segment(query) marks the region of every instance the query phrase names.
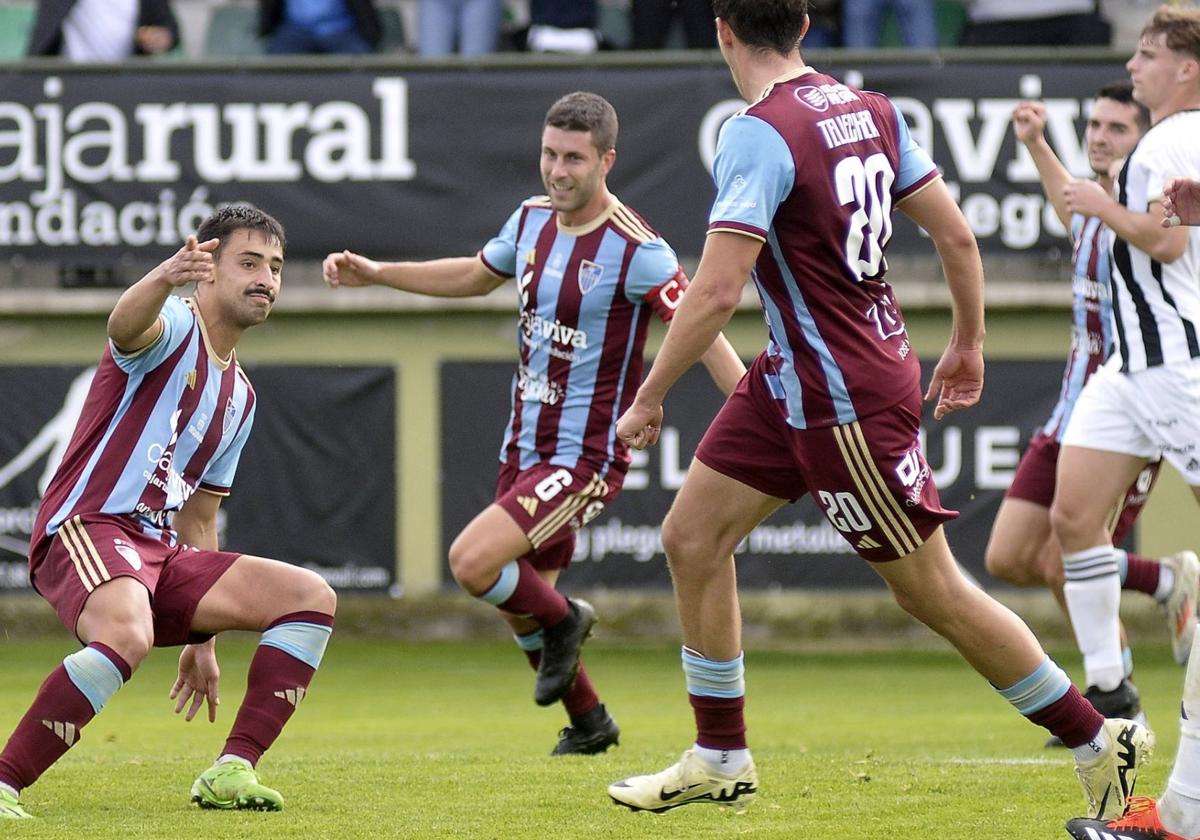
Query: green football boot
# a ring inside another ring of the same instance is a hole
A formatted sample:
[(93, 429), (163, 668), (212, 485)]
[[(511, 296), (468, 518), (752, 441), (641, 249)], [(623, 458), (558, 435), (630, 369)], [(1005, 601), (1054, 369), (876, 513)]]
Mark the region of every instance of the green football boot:
[(18, 798), (13, 795), (4, 789), (0, 789), (0, 819), (27, 819), (33, 817), (23, 809), (19, 802)]
[(259, 783), (256, 771), (249, 764), (238, 761), (229, 761), (221, 764), (215, 764), (200, 775), (191, 787), (191, 801), (202, 808), (271, 811), (278, 811), (283, 809), (283, 798), (280, 793)]

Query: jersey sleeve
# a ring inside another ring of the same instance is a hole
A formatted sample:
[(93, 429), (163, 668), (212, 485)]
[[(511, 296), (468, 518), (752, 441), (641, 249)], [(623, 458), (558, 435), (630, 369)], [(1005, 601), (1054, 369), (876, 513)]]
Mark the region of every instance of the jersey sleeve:
[(127, 354), (120, 351), (110, 338), (109, 343), (110, 349), (115, 362), (126, 373), (144, 373), (154, 369), (171, 355), (188, 336), (195, 322), (195, 315), (185, 302), (177, 296), (171, 295), (167, 299), (157, 318), (163, 329), (159, 336), (147, 346)]
[(244, 421), (225, 450), (211, 463), (199, 482), (199, 486), (206, 491), (220, 495), (228, 495), (233, 482), (243, 449), (249, 437), (256, 413), (256, 402), (250, 408)]
[(710, 213), (708, 231), (729, 231), (749, 235), (764, 241), (776, 210), (791, 192), (795, 181), (795, 163), (790, 149), (774, 127), (758, 117), (742, 114), (728, 119), (719, 132), (713, 170), (717, 191), (716, 199)]
[(1144, 172), (1148, 205), (1146, 208), (1128, 208), (1132, 211), (1144, 213), (1155, 207), (1163, 195), (1163, 189), (1168, 181), (1177, 177), (1200, 180), (1200, 161), (1194, 153), (1193, 148), (1184, 135), (1177, 133), (1173, 135), (1167, 135), (1165, 139), (1175, 142), (1164, 142), (1160, 139), (1152, 154), (1139, 154), (1130, 157), (1131, 164), (1142, 167)]
[(479, 253), (480, 258), (488, 270), (501, 277), (510, 278), (516, 275), (517, 237), (523, 207), (518, 207), (506, 222), (498, 235), (485, 244)]
[(904, 116), (890, 99), (889, 104), (893, 109), (897, 124), (900, 155), (900, 165), (893, 187), (894, 200), (899, 201), (914, 193), (941, 175), (927, 152), (918, 145), (912, 136)]
[(625, 295), (632, 303), (646, 302), (664, 322), (669, 322), (679, 302), (679, 298), (687, 284), (687, 279), (680, 268), (677, 256), (667, 242), (660, 237), (639, 245), (630, 261), (626, 276)]

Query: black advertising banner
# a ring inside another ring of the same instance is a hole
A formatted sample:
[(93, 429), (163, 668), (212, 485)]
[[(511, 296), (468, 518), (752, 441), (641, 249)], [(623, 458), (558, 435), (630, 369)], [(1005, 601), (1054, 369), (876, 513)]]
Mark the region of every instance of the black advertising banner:
[[(537, 168), (540, 130), (547, 106), (562, 93), (585, 88), (610, 98), (621, 117), (618, 160), (608, 182), (616, 194), (643, 214), (683, 255), (699, 255), (713, 192), (710, 171), (718, 131), (724, 120), (743, 106), (724, 65), (423, 68), (373, 64), (354, 69), (214, 69), (146, 66), (127, 71), (8, 69), (0, 77), (0, 250), (31, 258), (115, 259), (126, 254), (156, 260), (179, 243), (215, 205), (246, 199), (279, 216), (289, 230), (289, 256), (316, 259), (335, 249), (353, 248), (378, 257), (424, 258), (472, 253), (494, 235), (523, 198), (543, 191)], [(1083, 141), (1087, 102), (1102, 84), (1126, 76), (1120, 60), (1087, 62), (830, 64), (822, 68), (854, 85), (888, 92), (909, 123), (914, 137), (942, 168), (985, 252), (1043, 255), (1062, 246), (1062, 227), (1043, 197), (1032, 160), (1012, 139), (1011, 111), (1020, 98), (1040, 97), (1048, 109), (1047, 138), (1073, 174), (1089, 175)], [(894, 234), (892, 254), (932, 253), (917, 230), (903, 220)]]
[[(933, 422), (929, 407), (924, 418), (925, 451), (944, 505), (962, 514), (946, 527), (947, 538), (961, 564), (987, 588), (996, 584), (984, 570), (984, 551), (996, 511), (1030, 435), (1047, 417), (1057, 397), (1063, 365), (1061, 361), (990, 361), (983, 400), (973, 408)], [(671, 586), (659, 537), (660, 523), (685, 475), (693, 451), (722, 402), (720, 393), (699, 365), (688, 372), (668, 396), (660, 444), (637, 454), (618, 500), (579, 533), (574, 562), (564, 578), (568, 587), (665, 588)], [(442, 469), (443, 540), (446, 547), (465, 524), (492, 500), (502, 435), (508, 416), (512, 365), (496, 362), (450, 362), (442, 365)], [(857, 556), (811, 500), (804, 499), (777, 512), (757, 528), (737, 551), (739, 583), (742, 587), (881, 588), (881, 579)], [(924, 365), (924, 383), (929, 381), (930, 365)]]
[[(387, 367), (276, 366), (247, 365), (257, 396), (256, 423), (242, 456), (233, 490), (218, 513), (223, 548), (283, 560), (314, 569), (341, 590), (387, 590), (395, 578), (395, 371)], [(0, 591), (28, 587), (26, 551), (38, 501), (73, 432), (94, 368), (51, 366), (0, 366), (0, 393), (6, 396), (0, 417)]]

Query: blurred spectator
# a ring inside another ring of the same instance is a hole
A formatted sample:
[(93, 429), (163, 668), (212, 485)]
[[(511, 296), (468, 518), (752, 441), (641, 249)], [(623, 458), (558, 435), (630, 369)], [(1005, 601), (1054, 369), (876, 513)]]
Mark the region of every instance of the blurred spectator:
[(503, 0), (420, 0), (418, 47), (422, 56), (446, 56), (457, 52), (465, 57), (491, 53), (497, 50), (503, 12)]
[(298, 54), (321, 53), (363, 54), (373, 52), (379, 45), (382, 35), (382, 27), (374, 0), (260, 0), (259, 35), (267, 39), (267, 52), (271, 54)]
[(809, 0), (809, 28), (802, 41), (802, 48), (807, 49), (820, 49), (838, 47), (842, 45), (841, 24), (842, 15), (841, 0)]
[(716, 49), (715, 26), (711, 0), (632, 0), (632, 28), (634, 49), (660, 49), (664, 47), (673, 21), (677, 14), (683, 20), (686, 48)]
[(600, 40), (597, 30), (598, 12), (596, 0), (530, 0), (530, 24), (526, 44), (529, 50), (535, 52), (577, 53), (582, 54), (595, 52), (599, 48)]
[(150, 55), (168, 52), (179, 43), (178, 24), (167, 0), (39, 0), (28, 49), (29, 56), (63, 56), (73, 61), (119, 61), (134, 55)]
[(890, 8), (896, 17), (904, 45), (910, 48), (933, 49), (937, 47), (937, 26), (935, 0), (843, 0), (843, 43), (846, 48), (873, 48), (879, 46), (886, 12)]
[(1112, 26), (1101, 13), (1098, 0), (971, 0), (968, 5), (968, 21), (961, 40), (963, 46), (1038, 46), (1111, 45)]

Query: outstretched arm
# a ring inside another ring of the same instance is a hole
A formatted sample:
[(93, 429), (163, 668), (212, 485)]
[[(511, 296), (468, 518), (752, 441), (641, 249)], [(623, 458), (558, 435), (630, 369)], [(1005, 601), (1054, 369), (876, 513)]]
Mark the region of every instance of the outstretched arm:
[(211, 279), (214, 269), (213, 253), (219, 245), (219, 240), (213, 239), (198, 244), (195, 235), (189, 235), (183, 247), (171, 257), (161, 263), (122, 293), (108, 319), (107, 334), (119, 351), (130, 353), (142, 349), (157, 339), (163, 329), (158, 317), (167, 299), (177, 287)]
[(900, 203), (898, 208), (928, 232), (938, 252), (952, 299), (952, 331), (948, 345), (934, 371), (925, 399), (938, 399), (934, 412), (935, 419), (942, 419), (947, 413), (974, 405), (981, 396), (984, 372), (982, 349), (985, 335), (983, 297), (983, 268), (974, 234), (943, 182), (938, 179)]
[(1013, 130), (1017, 140), (1027, 148), (1037, 169), (1044, 193), (1054, 208), (1056, 214), (1065, 227), (1070, 227), (1071, 213), (1066, 206), (1063, 188), (1074, 179), (1054, 152), (1045, 137), (1046, 115), (1045, 104), (1038, 102), (1022, 102), (1013, 111)]
[(479, 257), (449, 258), (417, 262), (379, 262), (347, 250), (329, 254), (323, 262), (323, 277), (330, 287), (359, 287), (379, 285), (417, 294), (440, 297), (466, 297), (486, 295), (505, 282), (506, 278), (496, 274), (487, 268)]

